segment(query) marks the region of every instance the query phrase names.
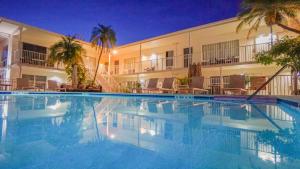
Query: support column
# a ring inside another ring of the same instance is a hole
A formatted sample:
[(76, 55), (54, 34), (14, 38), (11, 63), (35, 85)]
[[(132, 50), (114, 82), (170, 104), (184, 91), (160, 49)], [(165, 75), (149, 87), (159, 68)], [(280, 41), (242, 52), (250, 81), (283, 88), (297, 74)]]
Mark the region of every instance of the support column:
[(9, 35), (8, 40), (8, 48), (7, 59), (7, 63), (5, 73), (5, 79), (10, 79), (11, 71), (11, 66), (13, 54), (13, 46), (12, 48), (13, 43), (12, 45), (13, 39), (13, 35)]
[(22, 35), (23, 27), (21, 27), (23, 26), (19, 27), (19, 35), (18, 50), (18, 55), (15, 59), (14, 61), (19, 65), (19, 78), (21, 78), (22, 74), (22, 66), (21, 59), (23, 54), (23, 50)]

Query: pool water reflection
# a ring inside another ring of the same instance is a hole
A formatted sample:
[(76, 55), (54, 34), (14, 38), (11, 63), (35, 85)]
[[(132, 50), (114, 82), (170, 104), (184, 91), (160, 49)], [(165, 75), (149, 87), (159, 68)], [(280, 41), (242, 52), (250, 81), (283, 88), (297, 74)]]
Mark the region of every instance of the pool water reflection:
[(0, 129), (1, 133), (0, 140), (0, 169), (61, 169), (65, 168), (92, 169), (124, 169), (129, 168), (156, 169), (277, 169), (300, 168), (300, 134), (299, 130), (300, 110), (284, 104), (253, 104), (237, 103), (202, 100), (185, 100), (142, 98), (108, 97), (93, 97), (53, 95), (2, 95), (0, 99)]

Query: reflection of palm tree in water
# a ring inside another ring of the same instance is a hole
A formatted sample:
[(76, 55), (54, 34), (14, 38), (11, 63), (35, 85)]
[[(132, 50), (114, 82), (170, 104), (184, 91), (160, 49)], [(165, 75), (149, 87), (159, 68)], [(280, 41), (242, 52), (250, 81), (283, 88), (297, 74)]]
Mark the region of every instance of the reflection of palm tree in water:
[(299, 153), (300, 155), (299, 144), (299, 134), (297, 134), (296, 125), (297, 124), (293, 123), (293, 128), (290, 128), (282, 129), (277, 132), (270, 130), (265, 130), (259, 133), (258, 134), (258, 141), (265, 144), (274, 146), (274, 153), (284, 155), (291, 156), (295, 158), (300, 158)]
[(69, 104), (66, 112), (63, 117), (63, 122), (59, 125), (57, 125), (52, 128), (51, 127), (52, 132), (46, 132), (48, 133), (52, 133), (53, 135), (48, 136), (49, 138), (50, 136), (49, 141), (55, 143), (53, 144), (58, 144), (62, 146), (76, 144), (78, 143), (81, 137), (80, 133), (79, 133), (83, 119), (85, 107), (84, 106), (85, 102), (84, 97), (79, 97), (74, 96), (70, 97), (66, 97), (64, 101), (64, 102), (68, 102), (71, 104)]
[(102, 98), (96, 98), (98, 99), (92, 98), (87, 98), (87, 102), (91, 105), (92, 108), (94, 121), (96, 130), (97, 139), (99, 142), (100, 138), (100, 134), (99, 134), (100, 132), (98, 126), (97, 117), (95, 107), (95, 103), (100, 103)]

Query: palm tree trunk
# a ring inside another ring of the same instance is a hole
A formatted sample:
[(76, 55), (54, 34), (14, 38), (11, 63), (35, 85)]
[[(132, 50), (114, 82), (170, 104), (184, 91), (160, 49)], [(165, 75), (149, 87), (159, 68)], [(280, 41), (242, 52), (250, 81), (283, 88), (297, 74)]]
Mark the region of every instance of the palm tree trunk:
[(282, 24), (281, 23), (277, 23), (278, 26), (282, 28), (290, 31), (295, 33), (300, 34), (300, 30), (293, 28), (290, 27)]
[(93, 77), (92, 85), (96, 84), (95, 83), (96, 78), (100, 63), (100, 61), (103, 51), (103, 43), (101, 46), (101, 50), (99, 55), (96, 68), (94, 78)]
[(78, 84), (77, 68), (77, 66), (75, 63), (72, 67), (72, 88), (76, 89)]

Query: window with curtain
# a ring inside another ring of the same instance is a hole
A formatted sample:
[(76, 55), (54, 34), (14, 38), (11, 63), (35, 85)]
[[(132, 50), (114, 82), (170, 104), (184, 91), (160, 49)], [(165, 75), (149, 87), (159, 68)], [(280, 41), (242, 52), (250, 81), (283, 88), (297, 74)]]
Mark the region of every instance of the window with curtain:
[(231, 40), (233, 41), (229, 41), (211, 44), (204, 45), (202, 46), (203, 60), (205, 62), (213, 63), (217, 64), (219, 62), (225, 63), (226, 61), (226, 59), (231, 59), (238, 58), (239, 56), (239, 40)]

